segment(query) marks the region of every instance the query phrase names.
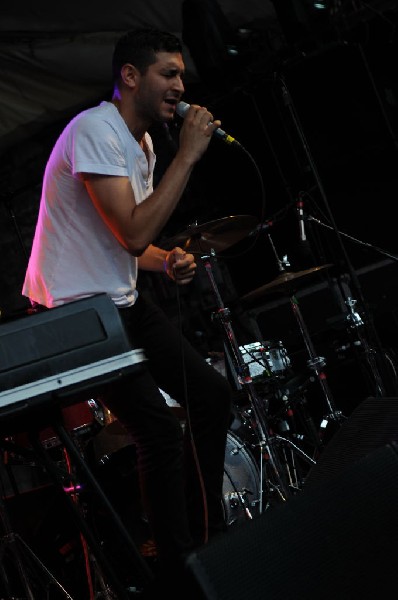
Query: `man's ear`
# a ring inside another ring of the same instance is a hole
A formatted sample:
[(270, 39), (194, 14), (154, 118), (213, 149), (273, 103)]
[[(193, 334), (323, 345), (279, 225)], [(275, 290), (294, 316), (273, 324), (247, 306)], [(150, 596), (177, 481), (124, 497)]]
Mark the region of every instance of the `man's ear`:
[(121, 78), (123, 82), (126, 86), (131, 88), (135, 87), (137, 79), (139, 72), (137, 68), (133, 65), (127, 62), (121, 69)]

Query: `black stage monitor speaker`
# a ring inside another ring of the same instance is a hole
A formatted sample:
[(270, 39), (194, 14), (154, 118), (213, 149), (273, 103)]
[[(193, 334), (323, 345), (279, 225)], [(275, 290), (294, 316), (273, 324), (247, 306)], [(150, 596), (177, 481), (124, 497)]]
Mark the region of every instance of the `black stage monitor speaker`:
[(398, 538), (398, 457), (396, 444), (388, 444), (373, 451), (314, 488), (272, 509), (217, 538), (188, 556), (186, 563), (187, 576), (191, 579), (193, 589), (200, 588), (200, 598), (211, 600), (357, 600), (391, 597), (392, 590), (397, 590), (398, 572), (396, 565), (396, 550)]
[(398, 443), (398, 397), (369, 397), (356, 407), (348, 418), (330, 440), (316, 464), (311, 469), (307, 475), (303, 490), (307, 490), (337, 474), (374, 450), (392, 442)]

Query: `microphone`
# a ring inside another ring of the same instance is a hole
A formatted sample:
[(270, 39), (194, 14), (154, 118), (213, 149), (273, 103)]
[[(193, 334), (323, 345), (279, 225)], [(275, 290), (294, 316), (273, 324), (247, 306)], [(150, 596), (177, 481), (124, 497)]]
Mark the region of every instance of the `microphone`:
[[(233, 144), (240, 146), (241, 144), (234, 138), (228, 134), (223, 130), (221, 128), (217, 128), (214, 132), (214, 134), (226, 143), (230, 145)], [(191, 105), (181, 100), (176, 107), (176, 112), (180, 117), (185, 118), (186, 114)]]
[(299, 223), (299, 232), (300, 240), (301, 242), (305, 242), (307, 240), (306, 235), (304, 224), (304, 215), (303, 211), (304, 203), (302, 200), (298, 200), (297, 203), (297, 208)]

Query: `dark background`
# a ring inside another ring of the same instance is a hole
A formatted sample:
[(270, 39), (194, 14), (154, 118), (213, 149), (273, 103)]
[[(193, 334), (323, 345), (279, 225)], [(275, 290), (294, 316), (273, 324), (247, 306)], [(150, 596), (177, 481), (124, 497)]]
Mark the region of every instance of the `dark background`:
[[(194, 172), (185, 195), (157, 242), (165, 243), (193, 223), (205, 224), (238, 215), (252, 215), (261, 225), (251, 236), (237, 227), (236, 242), (217, 254), (211, 262), (223, 304), (229, 308), (240, 345), (263, 340), (282, 343), (298, 373), (307, 370), (308, 351), (305, 337), (292, 310), (290, 295), (295, 292), (315, 353), (325, 357), (330, 379), (338, 400), (350, 410), (358, 400), (375, 391), (372, 367), (368, 363), (367, 344), (381, 356), (381, 370), (388, 355), (385, 391), (395, 391), (395, 355), (398, 336), (397, 317), (397, 244), (394, 203), (398, 193), (397, 10), (394, 2), (288, 2), (250, 3), (246, 12), (233, 2), (174, 2), (173, 10), (163, 17), (148, 4), (136, 13), (127, 5), (107, 22), (98, 3), (95, 17), (83, 11), (76, 19), (72, 10), (61, 18), (43, 1), (34, 12), (28, 5), (5, 9), (0, 35), (2, 72), (0, 138), (1, 145), (0, 240), (0, 308), (4, 321), (24, 314), (29, 304), (20, 292), (34, 231), (44, 165), (58, 133), (74, 113), (110, 95), (107, 65), (114, 39), (124, 30), (138, 24), (161, 25), (181, 34), (187, 61), (186, 102), (205, 103), (242, 147), (228, 146), (216, 138)], [(140, 289), (161, 304), (204, 355), (223, 349), (224, 335), (212, 318), (218, 302), (199, 254), (198, 278), (187, 288), (175, 289), (171, 282), (152, 274), (141, 274)], [(164, 128), (152, 132), (158, 159), (156, 177), (160, 178), (175, 150), (180, 122), (177, 118), (166, 137)], [(293, 289), (280, 286), (261, 292), (262, 287), (278, 278), (283, 257), (287, 271), (297, 274)], [(354, 300), (355, 311), (367, 326), (351, 326), (346, 300)], [(41, 114), (33, 115), (32, 89), (46, 108)], [(303, 205), (306, 240), (300, 238), (298, 202)], [(244, 296), (260, 289), (255, 301), (248, 304)], [(57, 45), (65, 38), (70, 45), (62, 52)], [(358, 337), (362, 352), (352, 352)]]
[[(284, 360), (285, 371), (260, 383), (275, 414), (283, 413), (282, 392), (290, 396), (289, 407), (304, 409), (317, 427), (325, 417), (331, 425), (336, 412), (348, 417), (366, 398), (398, 396), (398, 308), (396, 210), (398, 191), (398, 3), (378, 0), (359, 1), (243, 0), (154, 0), (84, 3), (71, 0), (61, 7), (47, 0), (21, 1), (0, 9), (0, 325), (25, 316), (29, 305), (21, 290), (38, 212), (42, 176), (51, 148), (64, 125), (80, 110), (110, 96), (110, 59), (115, 38), (136, 25), (151, 25), (173, 31), (182, 37), (187, 70), (185, 101), (205, 104), (242, 146), (228, 146), (215, 138), (195, 170), (182, 200), (156, 242), (167, 245), (177, 235), (187, 238), (187, 227), (196, 222), (206, 231), (221, 224), (234, 228), (235, 240), (209, 261), (218, 297), (206, 271), (207, 256), (197, 254), (198, 275), (190, 285), (177, 288), (166, 276), (140, 273), (139, 289), (160, 305), (205, 357), (217, 355), (214, 365), (223, 369), (225, 334), (216, 315), (225, 308), (242, 351), (258, 343)], [(78, 532), (65, 513), (64, 499), (43, 474), (40, 464), (10, 463), (22, 493), (13, 495), (13, 486), (2, 491), (17, 532), (38, 551), (47, 566), (81, 594), (86, 584)], [(146, 539), (138, 491), (130, 485), (136, 475), (130, 442), (111, 453), (105, 471), (97, 456), (90, 465), (122, 515), (135, 503), (133, 530)], [(174, 154), (181, 122), (178, 118), (166, 134), (164, 127), (152, 131), (157, 158), (156, 182)], [(88, 505), (90, 525), (108, 539), (108, 523), (92, 498), (81, 495), (80, 502)], [(82, 444), (97, 441), (97, 421), (93, 421), (80, 439)], [(373, 415), (363, 432), (369, 432), (369, 446), (383, 420)], [(239, 216), (252, 216), (260, 225), (249, 234)], [(302, 203), (305, 239), (301, 238), (298, 203)], [(75, 411), (75, 434), (87, 417)], [(110, 531), (110, 555), (117, 555), (114, 531)], [(54, 456), (62, 465), (61, 447), (53, 447)], [(285, 270), (292, 274), (291, 284), (285, 284)], [(237, 430), (244, 443), (249, 432)]]

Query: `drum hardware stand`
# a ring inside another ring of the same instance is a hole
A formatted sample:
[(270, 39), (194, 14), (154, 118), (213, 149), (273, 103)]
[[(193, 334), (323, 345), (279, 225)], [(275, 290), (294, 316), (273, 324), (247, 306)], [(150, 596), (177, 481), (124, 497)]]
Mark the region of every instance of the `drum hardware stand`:
[[(386, 386), (383, 381), (382, 372), (391, 387), (391, 393), (396, 393), (396, 382), (389, 381), (390, 377), (390, 365), (386, 361), (386, 357), (381, 345), (371, 314), (362, 292), (357, 275), (351, 263), (340, 232), (337, 226), (327, 198), (327, 196), (308, 144), (288, 87), (283, 75), (279, 74), (278, 77), (280, 84), (282, 101), (289, 113), (301, 143), (310, 168), (313, 175), (322, 200), (334, 232), (352, 283), (356, 291), (356, 295), (360, 300), (368, 330), (375, 345), (370, 363), (377, 386), (382, 396), (388, 395)], [(302, 226), (304, 222), (301, 218), (300, 225)], [(375, 357), (379, 363), (377, 366)], [(398, 260), (395, 256), (394, 260)]]
[[(312, 466), (316, 464), (316, 461), (310, 457), (300, 448), (289, 439), (283, 436), (275, 434), (274, 438), (277, 443), (281, 444), (283, 452), (285, 453), (288, 451), (297, 453), (306, 462)], [(290, 488), (300, 491), (301, 487), (300, 486), (305, 483), (301, 476), (298, 475), (295, 461), (293, 456), (290, 461), (286, 458), (287, 470)], [(291, 464), (294, 471), (294, 474), (290, 468)], [(299, 484), (295, 483), (299, 481)]]
[[(305, 428), (308, 433), (312, 443), (317, 450), (320, 450), (323, 446), (314, 422), (312, 418), (304, 406), (305, 400), (302, 398), (298, 400), (289, 401), (290, 391), (288, 388), (293, 384), (294, 394), (300, 393), (304, 391), (310, 383), (314, 381), (314, 377), (310, 375), (311, 376), (306, 376), (304, 381), (297, 381), (297, 376), (284, 381), (279, 381), (278, 376), (276, 379), (274, 394), (278, 395), (286, 405), (300, 404), (300, 414)], [(249, 314), (249, 315), (253, 329), (256, 333), (257, 339), (262, 339), (262, 333), (258, 325), (257, 320), (253, 315)], [(306, 454), (304, 458), (308, 462), (312, 462), (312, 459)]]
[[(365, 323), (360, 314), (354, 310), (358, 301), (352, 297), (352, 292), (348, 284), (343, 281), (341, 283), (342, 292), (345, 298), (344, 304), (348, 307), (348, 314), (346, 317), (350, 330), (357, 330), (360, 345), (364, 350), (365, 356), (371, 370), (375, 387), (373, 395), (377, 396), (394, 395), (398, 394), (398, 387), (396, 370), (396, 366), (392, 363), (389, 370), (394, 372), (394, 379), (391, 383), (391, 387), (387, 392), (382, 378), (380, 374), (376, 359), (378, 354), (369, 344), (365, 336), (361, 332), (365, 327)], [(343, 232), (339, 231), (339, 235), (345, 237), (358, 244), (376, 251), (397, 263), (398, 257), (381, 249), (347, 234)], [(307, 215), (307, 220), (312, 221), (319, 225), (330, 230), (334, 228), (311, 215)], [(385, 353), (381, 351), (381, 355), (385, 358)]]
[[(82, 473), (90, 486), (101, 500), (122, 539), (128, 554), (134, 562), (135, 572), (143, 585), (152, 582), (154, 575), (139, 552), (121, 520), (113, 508), (110, 502), (83, 458), (79, 449), (66, 430), (62, 421), (62, 415), (60, 411), (51, 421), (51, 426), (55, 431), (68, 454)], [(67, 492), (65, 496), (79, 530), (87, 541), (88, 545), (96, 560), (95, 565), (99, 564), (107, 576), (113, 591), (117, 596), (118, 600), (131, 600), (129, 592), (132, 588), (127, 589), (120, 580), (113, 567), (106, 557), (100, 544), (88, 525), (75, 501)], [(32, 447), (48, 472), (63, 492), (76, 489), (76, 482), (70, 480), (70, 473), (62, 473), (58, 465), (52, 460), (40, 441), (36, 432), (32, 432), (29, 437)], [(67, 476), (67, 483), (64, 481)]]
[[(237, 501), (234, 503), (232, 503), (232, 495), (230, 492), (229, 496), (230, 506), (233, 507), (239, 505), (243, 509), (246, 516), (249, 520), (253, 520), (253, 515), (249, 507), (249, 503), (247, 497), (250, 492), (247, 488), (243, 488), (240, 490), (238, 490), (233, 480), (228, 472), (226, 472), (229, 482), (233, 489), (233, 497)], [(235, 450), (235, 454), (238, 454), (244, 446), (239, 447)], [(235, 521), (233, 520), (229, 522), (226, 525), (230, 525)]]
[(340, 410), (337, 410), (330, 389), (325, 372), (323, 370), (326, 364), (325, 357), (317, 356), (306, 326), (300, 310), (298, 302), (296, 297), (293, 294), (290, 298), (291, 307), (298, 323), (310, 359), (306, 362), (310, 369), (314, 372), (321, 387), (329, 411), (323, 418), (320, 425), (321, 429), (325, 429), (330, 421), (336, 422), (338, 424), (345, 420), (345, 418)]
[[(302, 384), (295, 388), (294, 393), (295, 394), (299, 393), (299, 397), (291, 399), (290, 397), (290, 393), (282, 388), (280, 389), (281, 399), (285, 405), (283, 412), (294, 411), (295, 404), (299, 406), (298, 414), (310, 442), (313, 446), (315, 450), (319, 451), (323, 449), (323, 445), (313, 419), (306, 406), (306, 400), (303, 393), (306, 389), (309, 383), (314, 381), (315, 379), (311, 374)], [(305, 453), (303, 457), (307, 462), (311, 463), (312, 459)], [(297, 433), (292, 433), (298, 439), (304, 439), (303, 435), (299, 438)], [(289, 425), (287, 422), (287, 430), (291, 430)], [(277, 418), (279, 413), (276, 413), (273, 418)], [(286, 384), (290, 384), (289, 380)]]
[[(346, 318), (350, 331), (356, 331), (357, 335), (357, 340), (356, 345), (359, 345), (363, 349), (366, 360), (370, 367), (375, 387), (374, 394), (376, 396), (382, 396), (385, 392), (384, 384), (379, 371), (376, 360), (377, 356), (375, 351), (369, 344), (366, 337), (363, 333), (363, 331), (365, 324), (360, 315), (354, 309), (357, 303), (357, 301), (348, 296), (345, 302), (349, 309), (349, 313)], [(397, 394), (398, 386), (397, 368), (393, 361), (384, 351), (385, 360), (390, 360), (390, 369), (394, 374), (394, 384), (393, 391)]]
[(94, 571), (97, 581), (98, 579), (101, 590), (100, 592), (96, 592), (95, 597), (94, 595), (95, 600), (99, 599), (110, 600), (117, 600), (117, 597), (105, 581), (98, 563), (94, 554), (90, 552), (89, 555), (89, 559)]
[(365, 337), (361, 333), (364, 323), (359, 313), (354, 310), (358, 300), (348, 297), (345, 302), (349, 310), (349, 313), (346, 318), (347, 321), (351, 330), (356, 330), (358, 334), (358, 339), (361, 347), (364, 348), (365, 355), (372, 371), (377, 392), (375, 395), (383, 395), (384, 390), (382, 381), (375, 362), (375, 352), (370, 347)]
[[(104, 576), (95, 555), (90, 549), (83, 534), (80, 531), (80, 538), (83, 551), (90, 600), (102, 598), (106, 600), (116, 600), (116, 597), (108, 584), (105, 580)], [(81, 503), (80, 496), (81, 486), (75, 482), (68, 488), (64, 487), (65, 494), (68, 494), (75, 503), (77, 507), (80, 505), (84, 518), (87, 518), (87, 506)], [(64, 447), (63, 450), (66, 460), (67, 470), (72, 482), (75, 480), (67, 451)], [(100, 592), (95, 584), (96, 582), (99, 586)]]
[[(15, 584), (10, 581), (4, 561), (8, 552), (12, 558), (13, 566), (16, 570), (21, 588), (24, 592), (26, 600), (35, 600), (37, 597), (34, 592), (34, 579), (39, 580), (39, 571), (47, 583), (40, 583), (48, 590), (49, 585), (54, 585), (67, 600), (73, 600), (72, 596), (69, 594), (18, 533), (13, 531), (10, 518), (1, 494), (0, 495), (0, 512), (2, 527), (4, 531), (4, 535), (0, 539), (0, 578), (4, 586), (4, 592), (8, 596), (1, 596), (2, 600), (15, 600), (17, 597), (12, 590)], [(34, 565), (39, 570), (35, 577), (28, 572)], [(1, 469), (4, 469), (3, 456), (0, 461)]]
[[(215, 251), (211, 250), (210, 254), (201, 256), (217, 302), (217, 309), (212, 318), (217, 319), (221, 325), (224, 336), (224, 345), (226, 356), (232, 367), (232, 372), (236, 379), (236, 383), (239, 390), (243, 387), (247, 390), (254, 417), (256, 432), (259, 440), (260, 456), (260, 476), (261, 480), (260, 493), (260, 515), (263, 511), (263, 487), (264, 457), (268, 461), (272, 468), (276, 484), (267, 481), (270, 491), (276, 492), (282, 501), (286, 501), (291, 494), (291, 490), (282, 474), (283, 468), (279, 457), (274, 451), (274, 439), (268, 428), (261, 400), (258, 396), (248, 366), (244, 360), (231, 325), (230, 312), (224, 305), (215, 280), (211, 263), (215, 256)], [(284, 440), (292, 447), (290, 440)]]
[[(323, 429), (327, 427), (329, 421), (340, 423), (345, 419), (340, 411), (336, 408), (325, 372), (323, 370), (326, 364), (325, 358), (317, 355), (299, 307), (298, 300), (294, 294), (290, 296), (290, 304), (294, 315), (297, 321), (308, 353), (310, 358), (306, 363), (315, 374), (318, 380), (325, 398), (329, 413), (323, 417), (320, 427)], [(280, 260), (271, 236), (268, 233), (268, 238), (271, 244), (279, 269), (280, 273), (285, 272), (285, 265), (289, 265), (286, 256), (282, 261)], [(317, 446), (320, 447), (322, 442), (322, 436), (317, 436)]]

